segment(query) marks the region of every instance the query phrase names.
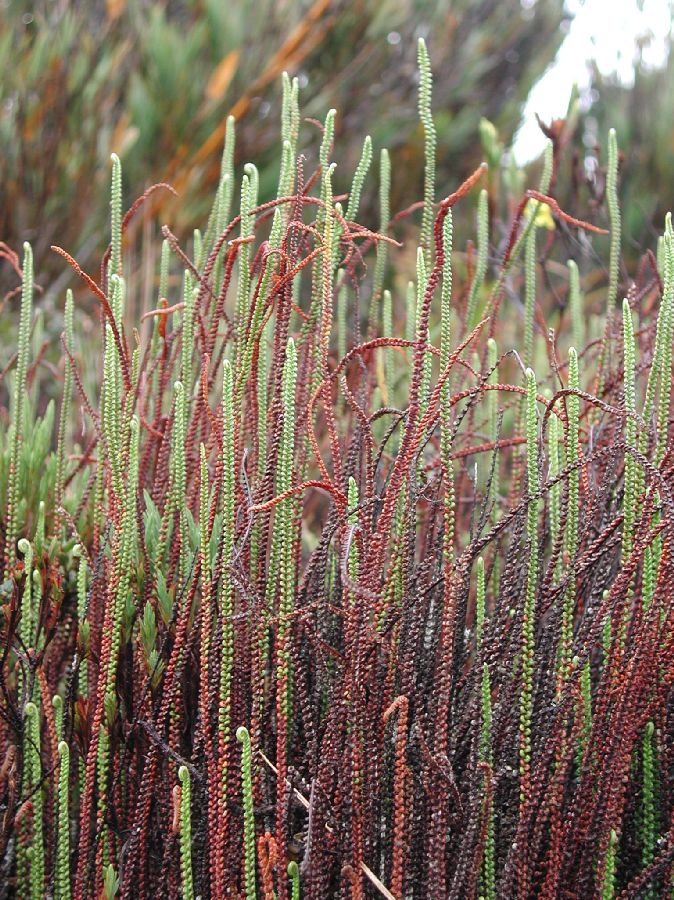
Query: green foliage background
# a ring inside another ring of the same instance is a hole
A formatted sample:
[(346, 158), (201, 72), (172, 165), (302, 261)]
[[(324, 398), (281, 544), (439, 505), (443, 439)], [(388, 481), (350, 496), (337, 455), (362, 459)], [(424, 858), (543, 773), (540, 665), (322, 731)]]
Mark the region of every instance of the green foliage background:
[(347, 157), (339, 156), (336, 189), (346, 189), (339, 173), (353, 170), (364, 134), (371, 133), (376, 156), (383, 145), (391, 150), (397, 175), (391, 207), (396, 210), (418, 197), (421, 145), (414, 101), (417, 83), (415, 37), (426, 37), (435, 67), (435, 119), (438, 132), (438, 186), (465, 175), (480, 160), (479, 117), (493, 119), (506, 143), (515, 132), (530, 88), (554, 57), (563, 36), (563, 0), (541, 0), (528, 10), (514, 0), (383, 0), (240, 0), (228, 4), (219, 0), (78, 2), (9, 0), (1, 11), (0, 32), (0, 238), (17, 249), (25, 239), (33, 243), (38, 274), (54, 263), (47, 248), (55, 241), (73, 250), (84, 267), (100, 256), (108, 211), (102, 201), (110, 151), (122, 156), (126, 205), (154, 181), (169, 180), (182, 195), (164, 220), (183, 235), (201, 221), (218, 176), (225, 117), (233, 111), (237, 118), (237, 164), (252, 158), (260, 161), (261, 199), (273, 193), (278, 151), (276, 136), (280, 73), (285, 69), (300, 77), (304, 115), (322, 117), (326, 108), (339, 108), (335, 137), (348, 133)]

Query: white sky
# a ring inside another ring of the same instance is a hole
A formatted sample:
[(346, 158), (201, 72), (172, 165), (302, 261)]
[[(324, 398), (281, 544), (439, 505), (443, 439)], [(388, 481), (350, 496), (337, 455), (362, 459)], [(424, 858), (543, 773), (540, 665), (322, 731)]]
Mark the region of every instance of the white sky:
[[(666, 55), (666, 38), (672, 28), (672, 10), (669, 0), (567, 0), (566, 7), (574, 16), (568, 33), (555, 60), (532, 91), (525, 109), (524, 121), (515, 138), (514, 149), (516, 160), (521, 164), (537, 158), (546, 142), (535, 120), (536, 111), (545, 123), (566, 113), (572, 84), (576, 81), (581, 89), (589, 84), (587, 61), (594, 58), (603, 74), (617, 72), (623, 81), (631, 83), (637, 37), (648, 34), (652, 35), (651, 43), (642, 51), (645, 64), (656, 66), (662, 64)], [(535, 5), (535, 0), (520, 0), (524, 9)]]

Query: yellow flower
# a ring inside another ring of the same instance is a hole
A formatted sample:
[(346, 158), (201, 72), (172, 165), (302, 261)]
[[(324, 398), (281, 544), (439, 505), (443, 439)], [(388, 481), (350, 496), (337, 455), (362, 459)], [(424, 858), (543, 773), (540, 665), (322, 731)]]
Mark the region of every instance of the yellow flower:
[(543, 227), (549, 230), (554, 230), (555, 226), (550, 207), (547, 204), (531, 198), (527, 203), (526, 212), (527, 216), (534, 215), (534, 223), (535, 227)]

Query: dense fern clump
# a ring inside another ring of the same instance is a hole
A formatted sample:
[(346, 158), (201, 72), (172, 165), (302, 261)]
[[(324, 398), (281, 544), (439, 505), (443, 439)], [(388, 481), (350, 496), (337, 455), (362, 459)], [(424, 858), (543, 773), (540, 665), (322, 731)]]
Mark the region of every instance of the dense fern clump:
[[(421, 41), (419, 105), (425, 156), (422, 201), (392, 216), (389, 195), (396, 178), (387, 152), (366, 137), (348, 196), (333, 189), (335, 110), (325, 117), (316, 171), (307, 171), (299, 149), (299, 83), (284, 76), (277, 198), (260, 204), (256, 165), (234, 166), (235, 120), (227, 122), (221, 174), (210, 217), (185, 245), (165, 223), (150, 307), (143, 306), (147, 283), (130, 264), (130, 224), (154, 189), (123, 212), (121, 164), (112, 156), (111, 242), (96, 274), (85, 273), (65, 248), (52, 247), (77, 274), (80, 290), (65, 294), (61, 367), (49, 363), (31, 253), (0, 244), (0, 256), (21, 287), (15, 347), (5, 347), (0, 387), (0, 523), (2, 668), (0, 674), (0, 896), (74, 898), (96, 897), (441, 898), (667, 896), (674, 888), (674, 682), (672, 345), (674, 337), (674, 232), (668, 215), (662, 237), (631, 277), (621, 267), (618, 142), (610, 132), (605, 202), (580, 219), (562, 210), (554, 195), (561, 146), (550, 143), (536, 188), (522, 190), (522, 172), (501, 168), (497, 134), (485, 119), (480, 132), (488, 160), (459, 185), (437, 185), (430, 60)], [(476, 209), (477, 244), (454, 232), (455, 205)], [(85, 295), (100, 306), (100, 336), (90, 334), (78, 309)], [(365, 224), (359, 211), (363, 195), (378, 191), (379, 221)], [(606, 273), (599, 281), (589, 263), (605, 252)], [(60, 383), (60, 404), (43, 401), (54, 378)]]

